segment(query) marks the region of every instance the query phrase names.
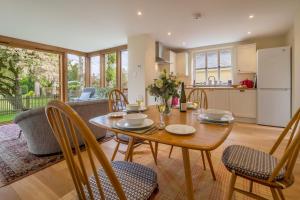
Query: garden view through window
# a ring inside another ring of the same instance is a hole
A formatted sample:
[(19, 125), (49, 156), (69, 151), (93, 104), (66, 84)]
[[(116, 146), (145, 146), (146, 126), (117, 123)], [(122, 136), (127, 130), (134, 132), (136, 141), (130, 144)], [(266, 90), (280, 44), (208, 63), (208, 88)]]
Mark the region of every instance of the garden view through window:
[(15, 116), (19, 112), (30, 109), (45, 106), (50, 100), (59, 98), (59, 55), (57, 54), (26, 49), (9, 47), (0, 45), (0, 118), (0, 122), (11, 121)]
[(232, 80), (232, 49), (228, 48), (229, 49), (224, 49), (209, 51), (204, 51), (198, 52), (194, 54), (194, 66), (195, 82), (198, 84), (203, 84), (207, 82), (209, 77), (215, 77), (215, 80), (219, 81), (219, 83), (226, 83), (229, 81), (227, 80)]

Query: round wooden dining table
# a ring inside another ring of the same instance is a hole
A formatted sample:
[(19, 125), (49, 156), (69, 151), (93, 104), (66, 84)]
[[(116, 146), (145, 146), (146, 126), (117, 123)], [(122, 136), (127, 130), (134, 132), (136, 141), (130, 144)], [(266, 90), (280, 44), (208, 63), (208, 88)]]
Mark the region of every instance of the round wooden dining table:
[[(107, 115), (100, 116), (90, 119), (89, 122), (95, 125), (113, 132), (117, 134), (119, 133), (131, 136), (125, 156), (125, 160), (128, 161), (132, 153), (135, 138), (137, 138), (150, 141), (155, 142), (155, 155), (157, 158), (158, 148), (158, 143), (170, 145), (182, 148), (182, 155), (185, 173), (186, 189), (187, 198), (190, 200), (194, 199), (193, 191), (193, 187), (190, 164), (189, 149), (199, 150), (205, 152), (213, 178), (215, 179), (215, 175), (210, 152), (217, 148), (226, 140), (232, 129), (233, 123), (227, 124), (226, 125), (201, 123), (197, 118), (193, 110), (189, 110), (186, 112), (180, 112), (179, 109), (173, 109), (170, 115), (164, 117), (166, 125), (173, 124), (184, 124), (192, 126), (196, 129), (195, 133), (188, 135), (177, 135), (169, 133), (165, 130), (160, 130), (156, 129), (144, 133), (137, 133), (131, 131), (116, 129), (115, 123), (121, 118), (112, 118)], [(147, 114), (149, 119), (152, 119), (155, 123), (159, 123), (159, 113), (155, 106), (149, 106), (147, 110), (143, 113)]]

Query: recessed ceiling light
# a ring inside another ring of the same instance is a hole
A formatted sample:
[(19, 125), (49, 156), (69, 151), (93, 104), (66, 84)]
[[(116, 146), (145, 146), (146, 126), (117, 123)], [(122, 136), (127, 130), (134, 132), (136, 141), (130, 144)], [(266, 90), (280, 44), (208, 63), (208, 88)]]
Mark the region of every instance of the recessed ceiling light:
[(246, 33), (250, 35), (252, 33), (249, 31)]
[(170, 35), (173, 33), (169, 32), (167, 34), (168, 36), (172, 36)]
[(249, 14), (249, 19), (255, 18), (253, 17), (255, 16), (251, 14), (250, 16)]
[(142, 14), (141, 10), (140, 12), (139, 10), (137, 13), (138, 16), (141, 16)]

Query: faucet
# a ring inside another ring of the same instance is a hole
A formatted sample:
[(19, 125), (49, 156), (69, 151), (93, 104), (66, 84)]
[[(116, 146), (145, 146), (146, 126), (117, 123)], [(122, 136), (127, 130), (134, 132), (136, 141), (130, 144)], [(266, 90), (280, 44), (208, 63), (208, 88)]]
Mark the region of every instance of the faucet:
[[(216, 82), (216, 80), (215, 76), (210, 76), (209, 75), (208, 80), (209, 85), (213, 85), (211, 84)], [(213, 78), (213, 81), (215, 82), (212, 82), (211, 78)]]

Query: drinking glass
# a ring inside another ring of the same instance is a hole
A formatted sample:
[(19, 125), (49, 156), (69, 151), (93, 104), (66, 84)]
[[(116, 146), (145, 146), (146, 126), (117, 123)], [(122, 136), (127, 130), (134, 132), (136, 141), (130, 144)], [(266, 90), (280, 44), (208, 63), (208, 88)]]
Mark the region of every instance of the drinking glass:
[(143, 104), (144, 100), (144, 99), (143, 95), (138, 95), (137, 99), (136, 100), (136, 101), (140, 108)]
[(160, 129), (164, 129), (165, 127), (164, 116), (164, 112), (166, 108), (166, 106), (164, 102), (163, 101), (159, 101), (157, 105), (157, 108), (160, 114), (160, 121), (158, 125), (159, 130)]

